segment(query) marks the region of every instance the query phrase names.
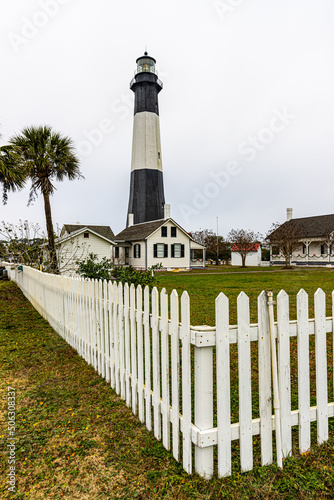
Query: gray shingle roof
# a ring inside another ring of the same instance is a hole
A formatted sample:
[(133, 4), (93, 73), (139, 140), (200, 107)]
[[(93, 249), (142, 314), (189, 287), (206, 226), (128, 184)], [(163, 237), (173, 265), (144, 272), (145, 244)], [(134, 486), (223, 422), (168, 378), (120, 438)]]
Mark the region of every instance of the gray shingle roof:
[(287, 221), (283, 224), (292, 224), (298, 228), (300, 232), (299, 236), (300, 238), (311, 237), (327, 237), (330, 233), (334, 231), (334, 214), (327, 215), (309, 217), (292, 219)]
[(113, 232), (110, 227), (111, 226), (91, 225), (81, 225), (77, 224), (73, 225), (69, 224), (64, 224), (63, 228), (62, 229), (61, 236), (66, 236), (64, 235), (69, 234), (84, 228), (90, 229), (96, 233), (110, 240), (114, 240), (115, 236)]
[(145, 239), (147, 237), (166, 222), (164, 219), (159, 219), (161, 220), (152, 221), (144, 223), (138, 224), (133, 225), (126, 228), (122, 231), (116, 235), (115, 240), (118, 241), (137, 241)]

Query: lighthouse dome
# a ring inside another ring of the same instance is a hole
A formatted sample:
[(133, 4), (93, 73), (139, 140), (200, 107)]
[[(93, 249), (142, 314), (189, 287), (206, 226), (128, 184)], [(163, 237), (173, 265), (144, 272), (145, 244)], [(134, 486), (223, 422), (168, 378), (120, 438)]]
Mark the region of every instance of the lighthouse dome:
[(150, 73), (157, 74), (156, 71), (155, 67), (156, 61), (153, 57), (149, 56), (147, 52), (145, 52), (143, 56), (139, 57), (136, 61), (137, 66), (136, 73), (136, 74), (144, 72), (148, 72)]

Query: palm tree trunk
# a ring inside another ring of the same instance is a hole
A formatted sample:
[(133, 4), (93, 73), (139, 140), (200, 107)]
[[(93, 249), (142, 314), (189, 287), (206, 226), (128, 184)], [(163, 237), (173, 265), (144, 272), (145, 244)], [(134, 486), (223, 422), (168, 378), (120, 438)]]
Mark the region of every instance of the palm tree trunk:
[(50, 203), (49, 194), (43, 193), (46, 222), (48, 238), (48, 246), (50, 257), (50, 268), (52, 273), (58, 273), (58, 268), (56, 252), (55, 248), (54, 233), (51, 212), (51, 207)]

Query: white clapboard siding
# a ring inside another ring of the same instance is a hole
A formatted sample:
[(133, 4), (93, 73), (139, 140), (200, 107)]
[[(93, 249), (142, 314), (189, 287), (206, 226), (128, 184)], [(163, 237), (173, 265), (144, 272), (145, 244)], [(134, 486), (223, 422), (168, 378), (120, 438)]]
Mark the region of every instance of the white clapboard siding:
[[(232, 474), (231, 442), (239, 441), (241, 471), (247, 471), (253, 468), (253, 435), (259, 435), (261, 442), (261, 463), (265, 466), (273, 462), (273, 440), (277, 422), (272, 407), (272, 357), (278, 355), (278, 387), (279, 399), (282, 455), (287, 458), (292, 452), (292, 428), (297, 427), (300, 453), (309, 452), (311, 445), (311, 422), (317, 422), (317, 441), (320, 445), (328, 440), (329, 418), (334, 418), (334, 401), (328, 402), (328, 381), (327, 338), (334, 345), (334, 291), (331, 295), (333, 316), (326, 318), (326, 295), (320, 288), (314, 295), (314, 318), (309, 318), (308, 294), (302, 289), (297, 296), (297, 320), (289, 320), (289, 296), (282, 290), (277, 297), (277, 318), (273, 333), (277, 340), (277, 351), (271, 348), (267, 292), (261, 292), (257, 304), (258, 324), (250, 324), (249, 298), (242, 291), (237, 300), (237, 325), (229, 325), (229, 299), (222, 293), (215, 299), (216, 319), (214, 327), (190, 325), (190, 300), (186, 291), (181, 296), (181, 317), (179, 313), (179, 297), (175, 290), (168, 296), (164, 288), (159, 296), (158, 290), (114, 283), (51, 275), (23, 266), (23, 272), (8, 267), (9, 274), (37, 310), (50, 324), (100, 375), (106, 379), (132, 410), (168, 451), (171, 447), (174, 458), (182, 461), (184, 470), (191, 474), (193, 469), (192, 456), (196, 473), (208, 479), (213, 476), (213, 450), (217, 445), (218, 477), (224, 477)], [(297, 337), (298, 409), (291, 410), (291, 355), (290, 337)], [(239, 422), (231, 424), (231, 381), (237, 377), (239, 397)], [(258, 388), (252, 395), (251, 348), (258, 353)], [(310, 408), (310, 365), (315, 371), (316, 406)], [(230, 367), (230, 344), (238, 344), (238, 367)], [(259, 415), (252, 419), (252, 397), (259, 401)], [(314, 334), (315, 366), (313, 352), (310, 360), (310, 338)], [(214, 384), (217, 392), (217, 407), (213, 408)], [(214, 348), (216, 365), (216, 380), (213, 384)], [(212, 427), (216, 415), (217, 427)]]
[(279, 388), (281, 419), (282, 454), (284, 458), (288, 457), (292, 451), (291, 418), (291, 389), (290, 366), (290, 347), (289, 324), (289, 298), (285, 291), (281, 290), (277, 297), (277, 311), (278, 333), (278, 366)]
[(245, 293), (241, 292), (238, 297), (237, 301), (238, 311), (237, 315), (238, 319), (238, 362), (239, 384), (239, 412), (240, 434), (240, 462), (242, 471), (247, 471), (253, 469), (253, 453), (252, 430), (252, 400), (251, 377), (251, 363), (250, 340), (249, 300)]
[(258, 298), (258, 353), (259, 387), (259, 405), (260, 425), (261, 447), (261, 464), (264, 466), (272, 463), (273, 459), (272, 440), (272, 427), (271, 423), (272, 417), (271, 377), (271, 362), (270, 337), (268, 307), (267, 303), (268, 299), (266, 292), (263, 291)]

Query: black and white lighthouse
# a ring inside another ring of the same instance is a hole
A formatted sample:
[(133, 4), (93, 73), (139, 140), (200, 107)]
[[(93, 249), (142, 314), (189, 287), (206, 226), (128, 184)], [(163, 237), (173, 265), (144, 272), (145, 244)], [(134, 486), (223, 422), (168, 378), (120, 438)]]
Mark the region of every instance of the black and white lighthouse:
[(158, 95), (163, 86), (159, 79), (155, 68), (156, 60), (145, 52), (143, 56), (137, 59), (137, 68), (133, 79), (129, 85), (135, 95), (131, 173), (130, 190), (127, 221), (127, 226), (131, 225), (164, 218), (164, 208), (165, 200), (164, 195), (161, 148), (159, 117)]

